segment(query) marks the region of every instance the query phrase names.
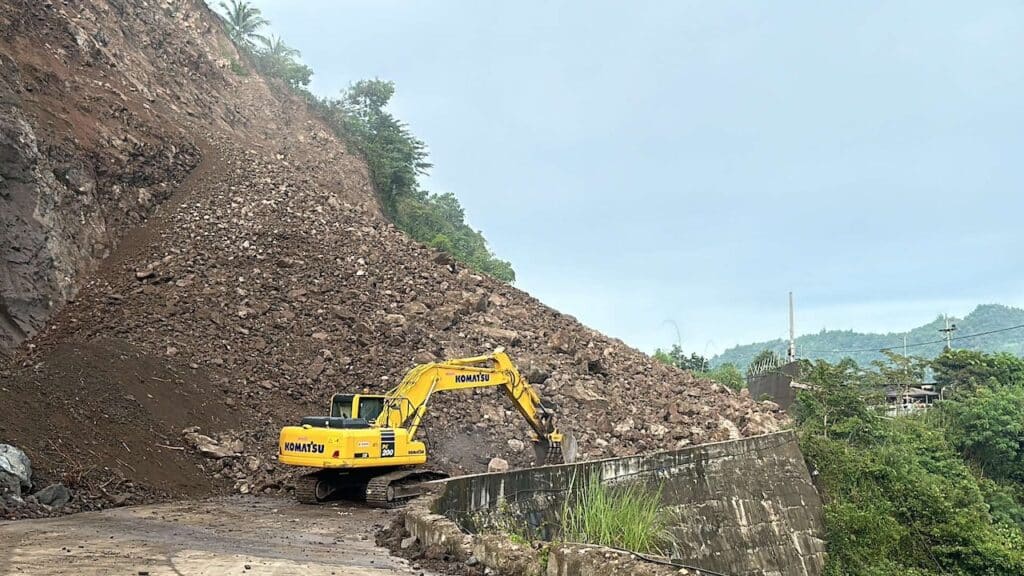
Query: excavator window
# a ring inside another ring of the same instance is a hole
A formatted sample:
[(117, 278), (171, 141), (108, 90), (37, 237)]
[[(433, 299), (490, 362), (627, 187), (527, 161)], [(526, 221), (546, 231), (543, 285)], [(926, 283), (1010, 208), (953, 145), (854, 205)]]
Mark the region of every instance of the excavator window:
[(383, 409), (384, 403), (384, 398), (380, 396), (360, 396), (358, 404), (358, 417), (372, 423), (379, 416)]
[(334, 418), (352, 418), (352, 411), (355, 395), (349, 394), (336, 394), (332, 399), (331, 411), (330, 416)]

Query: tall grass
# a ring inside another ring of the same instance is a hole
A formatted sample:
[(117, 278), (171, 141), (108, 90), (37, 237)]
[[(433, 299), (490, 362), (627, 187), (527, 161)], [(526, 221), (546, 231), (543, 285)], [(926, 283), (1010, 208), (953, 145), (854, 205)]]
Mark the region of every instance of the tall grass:
[(670, 512), (661, 506), (662, 486), (653, 491), (642, 483), (613, 486), (603, 485), (599, 476), (593, 475), (586, 484), (577, 491), (571, 492), (562, 507), (562, 540), (620, 548), (636, 552), (670, 556), (675, 542), (668, 529), (672, 520)]

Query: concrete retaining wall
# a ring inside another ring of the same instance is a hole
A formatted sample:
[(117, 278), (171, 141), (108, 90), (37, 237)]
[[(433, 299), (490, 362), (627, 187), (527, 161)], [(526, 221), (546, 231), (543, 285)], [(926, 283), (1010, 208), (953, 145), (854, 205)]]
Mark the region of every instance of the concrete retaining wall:
[(811, 481), (794, 433), (786, 432), (653, 454), (450, 479), (432, 505), (432, 512), (444, 515), (470, 532), (501, 530), (503, 523), (515, 523), (520, 530), (525, 526), (540, 536), (554, 537), (561, 508), (570, 486), (578, 486), (594, 476), (606, 483), (641, 481), (661, 487), (662, 504), (673, 509), (679, 518), (672, 530), (680, 545), (679, 559), (688, 564), (734, 576), (818, 576), (823, 570), (825, 551), (820, 499)]

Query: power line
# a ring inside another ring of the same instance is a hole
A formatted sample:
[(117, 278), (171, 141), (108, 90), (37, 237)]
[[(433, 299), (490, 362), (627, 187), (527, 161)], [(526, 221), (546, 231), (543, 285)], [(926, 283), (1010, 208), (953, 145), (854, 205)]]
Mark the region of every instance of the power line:
[(912, 348), (935, 344), (946, 343), (949, 341), (955, 341), (1009, 331), (1024, 328), (1024, 324), (1009, 327), (948, 338), (944, 338), (923, 342), (904, 344), (900, 344), (892, 346), (877, 348), (868, 348), (841, 350), (811, 350), (803, 349), (806, 352), (822, 354), (845, 353), (872, 352), (878, 352), (895, 350), (901, 348)]

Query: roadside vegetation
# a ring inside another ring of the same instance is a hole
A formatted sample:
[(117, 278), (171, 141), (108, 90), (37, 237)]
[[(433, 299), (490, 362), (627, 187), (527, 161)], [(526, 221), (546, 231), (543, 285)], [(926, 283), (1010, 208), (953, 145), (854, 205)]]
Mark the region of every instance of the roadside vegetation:
[(610, 486), (602, 483), (600, 475), (594, 474), (582, 482), (572, 481), (558, 510), (557, 522), (537, 527), (517, 516), (506, 502), (499, 503), (498, 514), (475, 514), (470, 523), (478, 528), (506, 534), (512, 542), (527, 545), (539, 541), (587, 544), (610, 547), (637, 553), (671, 558), (678, 547), (676, 537), (669, 531), (676, 518), (675, 514), (661, 505), (661, 487), (653, 487), (643, 482), (630, 482)]
[[(828, 576), (967, 575), (1007, 576), (1024, 574), (1024, 361), (1013, 355), (948, 350), (932, 362), (892, 355), (864, 370), (852, 361), (804, 363), (804, 378), (813, 388), (801, 393), (793, 410), (807, 462), (825, 498), (825, 521), (828, 533)], [(889, 419), (876, 409), (885, 384), (900, 386), (919, 382), (931, 372), (945, 399), (926, 413)]]
[(661, 505), (661, 489), (652, 489), (641, 483), (607, 486), (602, 483), (600, 477), (595, 475), (576, 491), (571, 491), (562, 507), (561, 518), (561, 540), (612, 547), (642, 553), (670, 557), (674, 549), (674, 538), (669, 530), (672, 519), (671, 514)]
[(712, 368), (708, 359), (696, 353), (691, 353), (688, 357), (677, 343), (667, 350), (658, 348), (653, 355), (654, 359), (665, 364), (694, 373), (697, 376), (711, 380), (723, 385), (735, 391), (739, 391), (747, 387), (744, 375), (734, 364), (725, 364)]
[[(401, 229), (418, 241), (449, 254), (458, 261), (502, 281), (514, 282), (515, 273), (510, 263), (494, 256), (481, 232), (468, 225), (463, 207), (452, 193), (435, 193), (421, 188), (419, 178), (431, 168), (426, 144), (413, 135), (407, 125), (389, 112), (387, 107), (396, 90), (394, 83), (378, 79), (356, 81), (337, 98), (320, 98), (308, 90), (314, 71), (300, 61), (301, 53), (285, 43), (281, 36), (266, 36), (261, 33), (271, 24), (252, 3), (241, 0), (232, 0), (218, 3), (219, 13), (231, 39), (239, 50), (249, 58), (254, 68), (266, 77), (279, 80), (289, 89), (304, 99), (338, 136), (362, 154), (369, 166), (374, 187), (386, 215)], [(239, 74), (248, 73), (242, 64), (232, 61), (232, 68)]]

